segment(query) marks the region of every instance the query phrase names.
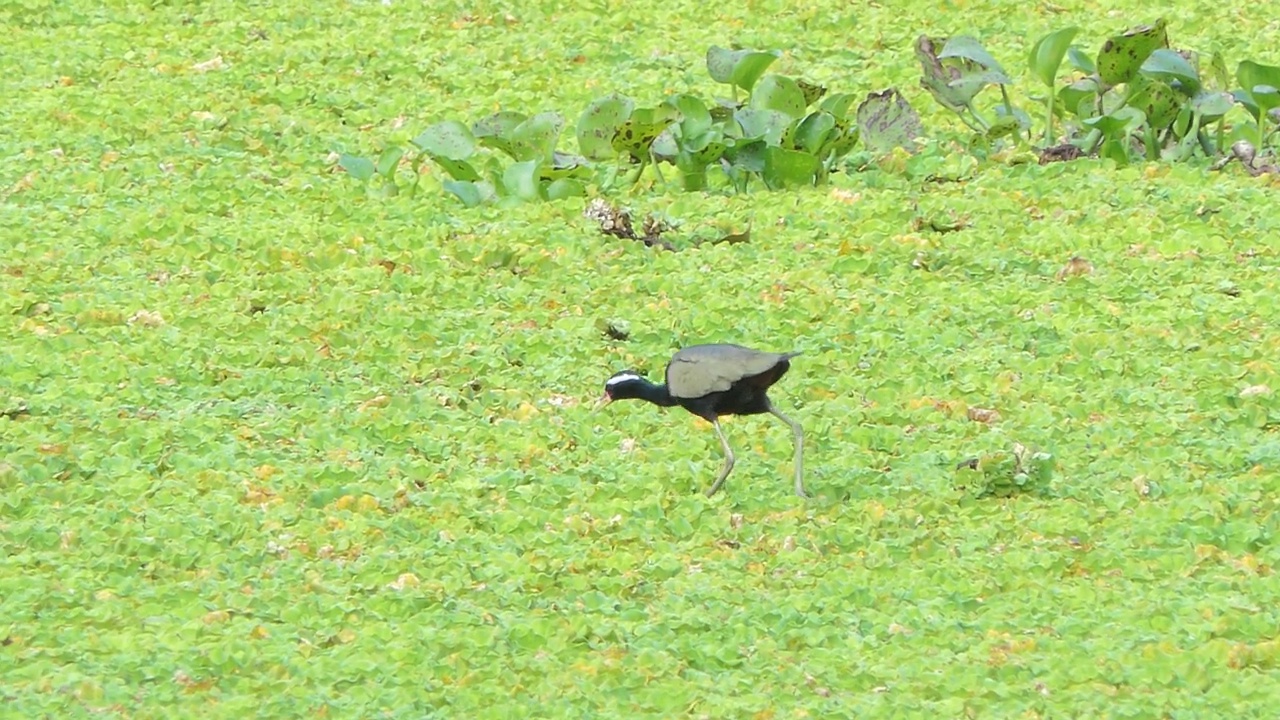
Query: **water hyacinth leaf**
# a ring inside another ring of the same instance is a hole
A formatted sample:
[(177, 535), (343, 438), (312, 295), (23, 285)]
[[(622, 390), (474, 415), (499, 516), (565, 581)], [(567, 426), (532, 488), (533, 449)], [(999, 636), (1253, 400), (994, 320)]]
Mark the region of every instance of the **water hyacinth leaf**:
[(986, 51), (975, 38), (968, 36), (956, 36), (948, 39), (938, 57), (941, 60), (956, 58), (966, 59), (975, 63), (996, 76), (1003, 77), (1003, 85), (1011, 82), (998, 61)]
[(439, 165), (449, 176), (455, 180), (467, 182), (479, 181), (481, 177), (480, 173), (468, 162), (461, 160), (453, 160), (445, 157), (431, 155), (432, 161)]
[(768, 147), (764, 152), (764, 161), (762, 178), (770, 189), (781, 189), (789, 186), (812, 185), (821, 165), (817, 158), (810, 153), (778, 147)]
[(868, 150), (877, 153), (885, 153), (899, 146), (914, 152), (914, 139), (923, 134), (919, 116), (894, 87), (878, 93), (870, 93), (856, 111), (857, 123), (862, 138)]
[(1263, 65), (1252, 61), (1243, 61), (1238, 65), (1236, 77), (1242, 89), (1262, 112), (1267, 112), (1276, 107), (1280, 107), (1280, 67)]
[(443, 182), (444, 190), (458, 198), (467, 208), (477, 207), (495, 197), (493, 186), (486, 182), (475, 182), (467, 181), (447, 180)]
[(466, 126), (456, 121), (444, 121), (429, 127), (412, 140), (413, 144), (430, 155), (453, 160), (466, 160), (474, 153), (476, 145), (475, 138)]
[(839, 159), (851, 151), (856, 145), (861, 136), (856, 126), (838, 122), (835, 131), (828, 137), (826, 146), (818, 153), (820, 157), (832, 160)]
[(1146, 120), (1145, 114), (1138, 108), (1130, 106), (1124, 106), (1111, 113), (1083, 120), (1085, 125), (1099, 130), (1105, 136), (1109, 138), (1124, 138), (1139, 128)]
[(1132, 28), (1119, 35), (1113, 36), (1104, 43), (1098, 54), (1096, 63), (1098, 77), (1108, 87), (1131, 81), (1147, 59), (1156, 49), (1168, 47), (1167, 23), (1162, 17), (1153, 24)]
[(779, 51), (730, 50), (713, 45), (707, 52), (706, 61), (708, 72), (716, 82), (733, 85), (749, 93), (755, 84), (773, 62), (780, 57)]
[(1174, 89), (1179, 90), (1188, 96), (1194, 96), (1201, 88), (1201, 81), (1198, 72), (1187, 59), (1177, 51), (1165, 48), (1161, 48), (1154, 51), (1141, 66), (1141, 73), (1147, 76), (1159, 78), (1167, 82)]
[(1188, 106), (1192, 111), (1200, 114), (1203, 122), (1212, 122), (1224, 116), (1234, 105), (1237, 98), (1230, 93), (1223, 91), (1202, 91), (1189, 101)]
[(792, 78), (771, 74), (761, 79), (752, 92), (748, 102), (749, 107), (762, 110), (772, 110), (783, 113), (794, 119), (803, 116), (807, 104), (803, 93), (796, 82)]
[(820, 99), (826, 94), (828, 89), (824, 86), (817, 84), (808, 82), (802, 79), (796, 79), (796, 82), (804, 97), (806, 108), (812, 105)]
[(1056, 84), (1056, 78), (1060, 65), (1070, 46), (1071, 42), (1079, 31), (1080, 27), (1072, 26), (1049, 33), (1038, 40), (1030, 51), (1028, 62), (1029, 68), (1033, 76), (1039, 79), (1041, 83), (1050, 88)]
[(1220, 90), (1226, 90), (1230, 82), (1230, 76), (1224, 58), (1220, 53), (1215, 51), (1211, 57), (1207, 80), (1213, 85), (1213, 89)]
[(579, 151), (586, 157), (593, 160), (605, 160), (615, 156), (616, 152), (613, 146), (613, 139), (617, 130), (631, 115), (634, 108), (634, 102), (625, 96), (614, 94), (593, 100), (584, 110), (577, 122), (575, 133)]
[(1030, 129), (1032, 122), (1030, 116), (1023, 110), (1015, 106), (1011, 110), (1003, 105), (996, 105), (995, 112), (997, 121), (1003, 123), (1010, 119), (1016, 122), (1015, 130), (1026, 130)]
[(828, 113), (838, 120), (842, 120), (848, 117), (848, 112), (849, 108), (853, 107), (857, 100), (857, 96), (851, 93), (838, 93), (824, 98), (820, 104), (819, 109)]
[(680, 150), (682, 140), (677, 140), (676, 133), (678, 125), (671, 125), (664, 130), (653, 142), (650, 146), (650, 153), (657, 162), (674, 162)]
[(1092, 75), (1096, 74), (1096, 65), (1091, 57), (1085, 54), (1083, 50), (1073, 45), (1068, 48), (1067, 55), (1067, 59), (1070, 65), (1077, 70), (1088, 75)]
[(705, 189), (707, 182), (707, 171), (708, 163), (720, 156), (710, 157), (711, 153), (718, 149), (722, 153), (724, 149), (723, 144), (711, 143), (703, 148), (704, 152), (695, 152), (681, 151), (676, 158), (674, 163), (679, 171), (682, 187), (687, 191), (695, 191)]
[(791, 138), (794, 147), (818, 156), (836, 129), (836, 120), (830, 113), (819, 111), (808, 114), (798, 125)]
[(522, 161), (543, 161), (550, 162), (565, 121), (558, 112), (546, 112), (530, 117), (511, 130), (511, 141), (514, 159)]
[(1004, 73), (996, 71), (982, 71), (967, 74), (952, 81), (949, 86), (953, 89), (971, 96), (975, 96), (984, 87), (991, 84), (1000, 85), (1010, 84), (1010, 80)]
[(675, 108), (680, 114), (679, 126), (683, 137), (692, 137), (706, 133), (713, 125), (712, 115), (702, 99), (690, 94), (680, 94), (668, 99), (666, 102)]
[(727, 148), (724, 154), (725, 159), (734, 167), (757, 173), (762, 172), (764, 168), (764, 151), (769, 147), (764, 139), (750, 139), (743, 142), (738, 142)]
[(547, 200), (558, 200), (571, 197), (581, 197), (586, 195), (586, 189), (582, 182), (572, 178), (560, 178), (548, 184), (545, 191)]
[(1015, 134), (1024, 127), (1022, 123), (1016, 116), (1007, 115), (1003, 115), (994, 120), (986, 132), (987, 139), (995, 139)]
[(1142, 78), (1134, 82), (1134, 91), (1130, 97), (1129, 104), (1143, 112), (1149, 125), (1154, 129), (1162, 130), (1170, 126), (1179, 113), (1184, 98), (1170, 85), (1162, 79)]
[(375, 164), (367, 158), (345, 154), (339, 156), (339, 166), (343, 168), (349, 175), (360, 181), (364, 182), (370, 180), (374, 175), (376, 171)]
[(1091, 117), (1096, 114), (1094, 110), (1099, 92), (1099, 88), (1094, 78), (1083, 78), (1063, 87), (1058, 93), (1058, 99), (1069, 111), (1081, 118)]
[(480, 145), (498, 150), (515, 159), (515, 151), (512, 141), (512, 134), (517, 127), (528, 118), (525, 114), (512, 111), (500, 111), (485, 117), (472, 124), (471, 131)]
[(708, 163), (718, 158), (722, 155), (727, 144), (724, 140), (722, 133), (717, 130), (710, 130), (699, 135), (680, 139), (679, 152), (686, 154), (692, 159)]
[(551, 164), (543, 164), (540, 168), (540, 178), (544, 180), (555, 180), (574, 177), (589, 177), (591, 173), (591, 168), (586, 158), (578, 155), (554, 151)]
[(616, 152), (628, 154), (633, 160), (640, 161), (646, 160), (652, 144), (678, 117), (679, 111), (669, 105), (662, 105), (655, 108), (646, 108), (634, 110), (628, 120), (618, 127), (612, 139), (612, 147)]
[(508, 195), (527, 201), (540, 200), (539, 184), (538, 180), (540, 162), (536, 160), (527, 160), (520, 162), (514, 163), (507, 167), (503, 173), (502, 180), (503, 185)]
[(388, 178), (393, 177), (404, 152), (401, 147), (389, 147), (383, 151), (378, 160), (375, 168), (377, 173)]
[[(922, 69), (921, 85), (943, 106), (955, 112), (961, 112), (983, 86), (979, 84), (953, 84), (965, 78), (984, 72), (983, 66), (973, 60), (961, 57), (951, 58), (944, 62), (938, 55), (936, 48), (937, 40), (921, 34), (917, 40), (915, 46), (915, 53)], [(866, 133), (863, 127), (864, 137)]]
[(739, 110), (734, 114), (744, 139), (763, 139), (770, 145), (778, 145), (792, 120), (790, 115), (771, 109), (760, 109), (747, 107)]

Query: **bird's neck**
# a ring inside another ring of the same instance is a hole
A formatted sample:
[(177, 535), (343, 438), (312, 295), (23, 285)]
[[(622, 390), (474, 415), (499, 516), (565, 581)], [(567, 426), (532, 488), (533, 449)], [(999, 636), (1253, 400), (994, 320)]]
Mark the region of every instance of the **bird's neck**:
[(666, 384), (655, 384), (647, 381), (640, 386), (639, 398), (659, 406), (668, 407), (673, 406), (677, 404), (676, 400), (672, 397)]

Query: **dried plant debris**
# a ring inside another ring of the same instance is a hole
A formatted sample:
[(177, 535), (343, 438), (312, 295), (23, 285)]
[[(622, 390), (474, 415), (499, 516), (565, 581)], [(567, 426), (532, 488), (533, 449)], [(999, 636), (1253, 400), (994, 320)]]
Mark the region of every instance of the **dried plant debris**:
[(1091, 274), (1094, 270), (1094, 266), (1086, 259), (1078, 255), (1073, 255), (1067, 262), (1056, 274), (1056, 279), (1061, 281), (1069, 277), (1085, 275)]
[(630, 335), (630, 324), (625, 320), (611, 318), (598, 320), (597, 326), (604, 335), (611, 339), (619, 341), (625, 341), (629, 339)]
[(646, 216), (642, 225), (642, 234), (636, 233), (629, 210), (611, 204), (600, 198), (596, 198), (584, 209), (583, 216), (598, 223), (601, 233), (624, 239), (639, 240), (649, 246), (656, 246), (671, 251), (677, 250), (672, 244), (661, 237), (663, 233), (671, 229), (667, 223), (651, 214)]
[(1232, 145), (1230, 154), (1226, 155), (1211, 166), (1212, 170), (1219, 171), (1234, 160), (1239, 160), (1249, 174), (1254, 177), (1264, 174), (1280, 174), (1280, 166), (1273, 162), (1268, 162), (1259, 157), (1253, 144), (1246, 140), (1240, 140)]
[(1085, 155), (1079, 147), (1070, 143), (1063, 144), (1044, 148), (1039, 153), (1039, 165), (1045, 165), (1054, 162), (1065, 162), (1075, 160)]

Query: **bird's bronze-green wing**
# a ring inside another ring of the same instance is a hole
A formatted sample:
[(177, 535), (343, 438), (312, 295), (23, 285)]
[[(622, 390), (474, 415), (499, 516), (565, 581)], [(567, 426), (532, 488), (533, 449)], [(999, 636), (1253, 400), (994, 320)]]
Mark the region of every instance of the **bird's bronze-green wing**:
[(691, 346), (678, 351), (672, 358), (666, 369), (666, 383), (671, 396), (677, 398), (696, 398), (715, 392), (727, 391), (738, 380), (768, 371), (782, 359), (791, 357), (798, 353), (769, 353), (729, 344)]

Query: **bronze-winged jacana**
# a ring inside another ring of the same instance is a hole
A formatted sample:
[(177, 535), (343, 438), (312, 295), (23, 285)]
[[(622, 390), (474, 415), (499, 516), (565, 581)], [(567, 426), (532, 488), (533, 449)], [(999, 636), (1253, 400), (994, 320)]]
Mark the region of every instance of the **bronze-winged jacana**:
[(777, 353), (763, 352), (732, 344), (706, 344), (683, 348), (674, 355), (666, 367), (664, 384), (655, 384), (631, 370), (616, 373), (606, 380), (601, 404), (623, 399), (641, 399), (662, 407), (679, 406), (711, 423), (721, 441), (725, 455), (724, 464), (717, 479), (705, 493), (709, 498), (719, 490), (735, 464), (734, 454), (718, 422), (720, 416), (771, 413), (787, 423), (793, 431), (795, 447), (794, 468), (795, 472), (794, 489), (798, 496), (807, 497), (802, 483), (803, 433), (801, 426), (777, 410), (766, 396), (766, 391), (788, 371), (790, 360), (800, 352)]

